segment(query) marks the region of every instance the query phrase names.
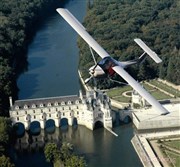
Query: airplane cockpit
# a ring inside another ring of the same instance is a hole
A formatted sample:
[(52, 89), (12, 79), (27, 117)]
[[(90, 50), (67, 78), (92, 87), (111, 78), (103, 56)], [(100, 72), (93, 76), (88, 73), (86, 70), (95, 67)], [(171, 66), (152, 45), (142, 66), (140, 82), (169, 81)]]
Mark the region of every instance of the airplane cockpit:
[(109, 57), (106, 57), (104, 58), (99, 62), (98, 63), (98, 64), (106, 74), (111, 76), (115, 73), (113, 69), (111, 68), (118, 65), (117, 63), (113, 58)]

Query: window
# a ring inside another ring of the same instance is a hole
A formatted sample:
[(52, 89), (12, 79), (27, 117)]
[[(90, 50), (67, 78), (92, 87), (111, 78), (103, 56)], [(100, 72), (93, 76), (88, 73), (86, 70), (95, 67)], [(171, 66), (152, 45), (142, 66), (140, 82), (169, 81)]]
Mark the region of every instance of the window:
[(45, 106), (41, 103), (40, 106), (41, 107)]
[(77, 111), (77, 115), (79, 115), (79, 111)]
[(43, 113), (43, 110), (41, 108), (41, 113)]
[(34, 104), (32, 104), (32, 108), (36, 108), (36, 105)]
[(65, 105), (65, 102), (63, 101), (62, 100), (61, 105)]
[(36, 116), (34, 114), (34, 119), (36, 119)]
[(76, 104), (79, 104), (79, 102), (80, 101), (76, 100)]
[(24, 109), (27, 109), (29, 107), (26, 105), (24, 105)]
[(33, 113), (35, 113), (35, 110), (33, 110)]
[(51, 105), (51, 103), (48, 103), (48, 107), (52, 106)]
[(19, 121), (19, 117), (17, 117), (17, 121)]
[(56, 103), (53, 105), (58, 106), (58, 102), (54, 102)]
[(49, 114), (49, 117), (51, 117), (51, 114)]
[(27, 114), (27, 111), (25, 111), (25, 114)]
[(15, 109), (19, 109), (19, 106), (16, 106)]

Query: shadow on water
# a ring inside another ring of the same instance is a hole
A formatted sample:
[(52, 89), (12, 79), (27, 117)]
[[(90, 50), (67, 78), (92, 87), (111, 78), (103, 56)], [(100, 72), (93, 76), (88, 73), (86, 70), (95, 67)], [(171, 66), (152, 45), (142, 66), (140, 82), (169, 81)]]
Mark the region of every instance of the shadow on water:
[[(24, 76), (21, 76), (21, 82), (18, 83), (19, 87), (24, 88), (22, 87), (26, 87), (24, 89), (26, 90), (25, 94), (21, 95), (21, 99), (23, 99), (27, 97), (31, 97), (34, 93), (35, 92), (39, 90), (37, 89), (38, 83), (38, 75), (36, 74), (26, 74), (25, 78)], [(25, 83), (27, 84), (24, 84)]]
[(34, 70), (41, 67), (41, 66), (45, 65), (45, 60), (41, 57), (30, 57), (29, 60), (29, 62), (32, 62), (28, 65), (31, 66), (31, 69)]

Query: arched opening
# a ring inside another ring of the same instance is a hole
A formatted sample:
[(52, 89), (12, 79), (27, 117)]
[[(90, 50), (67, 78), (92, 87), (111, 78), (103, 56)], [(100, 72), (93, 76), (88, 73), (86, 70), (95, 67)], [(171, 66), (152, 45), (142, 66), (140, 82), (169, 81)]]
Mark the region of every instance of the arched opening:
[(130, 116), (126, 116), (123, 120), (124, 121), (122, 122), (126, 124), (131, 122), (132, 121)]
[(113, 127), (116, 127), (120, 125), (121, 124), (120, 117), (120, 113), (118, 111), (114, 110), (113, 111), (113, 118), (114, 116), (113, 123)]
[(68, 128), (68, 119), (66, 118), (62, 118), (60, 122), (60, 125), (61, 129), (65, 129)]
[(45, 124), (45, 128), (46, 132), (51, 133), (53, 133), (55, 130), (55, 124), (54, 120), (50, 119), (48, 120), (47, 120)]
[(94, 128), (94, 129), (98, 129), (103, 127), (103, 123), (101, 121), (97, 121), (96, 123), (95, 121)]
[(32, 121), (30, 125), (29, 132), (33, 135), (35, 135), (40, 134), (41, 128), (40, 127), (40, 123), (37, 121), (33, 121), (33, 123)]
[(75, 129), (78, 125), (78, 122), (76, 117), (74, 117), (73, 122), (73, 124), (72, 124)]
[(15, 129), (15, 132), (18, 137), (24, 136), (25, 131), (25, 127), (23, 123), (19, 122), (15, 123), (17, 124), (14, 124), (13, 128)]

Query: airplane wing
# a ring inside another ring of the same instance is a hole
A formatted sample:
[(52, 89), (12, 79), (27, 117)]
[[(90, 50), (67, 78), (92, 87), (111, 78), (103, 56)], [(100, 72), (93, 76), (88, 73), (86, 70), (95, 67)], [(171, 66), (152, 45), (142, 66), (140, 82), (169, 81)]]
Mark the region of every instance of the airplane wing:
[(134, 40), (147, 54), (157, 63), (161, 63), (162, 61), (157, 55), (157, 54), (148, 47), (142, 40), (137, 38), (138, 39), (134, 39)]
[(151, 95), (133, 78), (121, 67), (120, 66), (116, 66), (112, 68), (116, 73), (120, 75), (123, 79), (127, 81), (131, 87), (137, 91), (145, 100), (151, 104), (153, 108), (162, 113), (162, 115), (168, 114), (169, 112)]
[(62, 8), (59, 8), (55, 10), (65, 19), (78, 34), (93, 48), (99, 55), (102, 58), (109, 56), (109, 54), (94, 40), (85, 29), (83, 25), (66, 9)]
[[(110, 56), (95, 40), (87, 33), (85, 29), (82, 25), (67, 9), (60, 8), (55, 10), (69, 23), (72, 27), (87, 43), (98, 53), (101, 58), (110, 57)], [(154, 108), (155, 109), (163, 114), (165, 114), (169, 113), (163, 106), (148, 93), (145, 89), (128, 74), (120, 65), (118, 66), (119, 65), (112, 67), (114, 71), (118, 74), (125, 80), (144, 98), (151, 104)]]

